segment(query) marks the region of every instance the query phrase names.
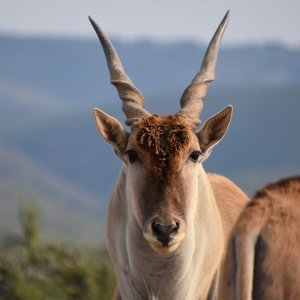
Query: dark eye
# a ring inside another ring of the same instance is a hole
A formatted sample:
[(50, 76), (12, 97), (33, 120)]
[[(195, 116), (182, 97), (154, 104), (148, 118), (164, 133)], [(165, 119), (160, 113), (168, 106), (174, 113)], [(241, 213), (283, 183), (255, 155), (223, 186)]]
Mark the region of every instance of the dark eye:
[(130, 163), (133, 163), (138, 160), (138, 156), (136, 152), (132, 149), (130, 149), (126, 151), (125, 154), (127, 154), (129, 159)]
[(189, 156), (190, 160), (194, 162), (195, 163), (197, 163), (201, 153), (200, 151), (193, 151), (190, 156), (190, 158)]

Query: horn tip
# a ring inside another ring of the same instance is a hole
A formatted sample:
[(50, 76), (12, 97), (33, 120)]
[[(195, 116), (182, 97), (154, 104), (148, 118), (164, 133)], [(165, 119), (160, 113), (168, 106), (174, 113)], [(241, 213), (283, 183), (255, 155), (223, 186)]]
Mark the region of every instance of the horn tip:
[(226, 26), (229, 20), (230, 16), (231, 13), (230, 10), (227, 10), (227, 11), (224, 17), (224, 23), (226, 23)]
[(230, 15), (230, 10), (228, 10), (225, 15), (221, 23), (222, 24), (227, 25)]
[(91, 16), (88, 16), (88, 18), (92, 26), (96, 32), (101, 31), (98, 25)]
[(88, 18), (93, 27), (96, 25), (95, 21), (93, 20), (91, 16), (88, 16)]

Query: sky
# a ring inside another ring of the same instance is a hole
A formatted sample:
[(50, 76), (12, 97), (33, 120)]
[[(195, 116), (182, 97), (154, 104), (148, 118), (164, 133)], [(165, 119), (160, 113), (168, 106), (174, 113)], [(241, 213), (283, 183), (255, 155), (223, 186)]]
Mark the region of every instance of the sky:
[(67, 37), (65, 36), (94, 38), (94, 33), (88, 21), (88, 15), (92, 16), (110, 36), (127, 40), (131, 40), (148, 38), (164, 42), (182, 40), (191, 40), (197, 42), (206, 42), (210, 39), (218, 24), (229, 8), (231, 12), (231, 18), (224, 40), (224, 44), (249, 44), (277, 42), (293, 47), (300, 48), (300, 0), (228, 0), (213, 0), (209, 1), (197, 0), (95, 0), (53, 0), (49, 1), (37, 0), (0, 0), (0, 34), (51, 36)]

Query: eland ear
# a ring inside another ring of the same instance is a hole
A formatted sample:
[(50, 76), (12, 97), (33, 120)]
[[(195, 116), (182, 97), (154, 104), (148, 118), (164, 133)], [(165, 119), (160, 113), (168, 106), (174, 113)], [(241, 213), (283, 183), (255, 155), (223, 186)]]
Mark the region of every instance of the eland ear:
[(215, 146), (224, 136), (229, 126), (232, 114), (232, 110), (233, 110), (232, 106), (227, 106), (226, 108), (214, 115), (208, 119), (197, 133), (198, 138), (201, 150), (209, 155), (213, 146)]
[(118, 120), (114, 118), (97, 108), (94, 108), (93, 110), (97, 126), (100, 132), (103, 137), (115, 150), (118, 156), (119, 156), (125, 151), (127, 144), (127, 137), (128, 135), (126, 131), (122, 125)]

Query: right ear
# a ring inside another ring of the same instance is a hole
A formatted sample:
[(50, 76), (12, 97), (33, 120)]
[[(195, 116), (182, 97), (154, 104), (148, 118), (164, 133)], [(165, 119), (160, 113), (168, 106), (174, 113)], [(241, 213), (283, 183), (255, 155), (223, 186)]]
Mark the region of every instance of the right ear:
[(201, 150), (205, 153), (207, 158), (210, 153), (212, 149), (224, 136), (229, 126), (232, 115), (232, 107), (233, 106), (229, 105), (221, 111), (214, 115), (208, 119), (197, 133), (196, 133), (198, 138)]
[(122, 125), (118, 120), (114, 118), (97, 108), (94, 108), (93, 110), (97, 126), (100, 132), (103, 137), (115, 150), (118, 156), (122, 156), (121, 155), (126, 149), (128, 137), (128, 134)]

